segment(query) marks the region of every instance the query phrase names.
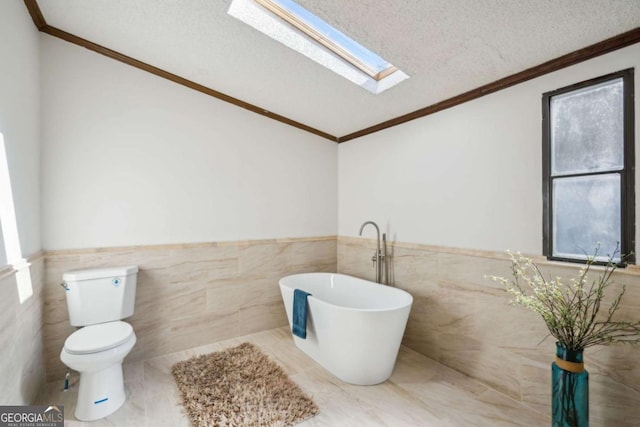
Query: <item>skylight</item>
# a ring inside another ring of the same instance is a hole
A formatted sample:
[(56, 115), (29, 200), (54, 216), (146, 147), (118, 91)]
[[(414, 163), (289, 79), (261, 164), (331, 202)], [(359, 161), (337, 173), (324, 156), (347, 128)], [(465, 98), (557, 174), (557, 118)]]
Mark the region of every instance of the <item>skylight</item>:
[(377, 94), (408, 78), (406, 74), (373, 52), (358, 43), (291, 0), (233, 0), (228, 12), (231, 15), (278, 41), (308, 57), (366, 89)]
[(397, 70), (394, 66), (373, 52), (361, 45), (302, 7), (293, 1), (289, 0), (255, 0), (260, 4), (340, 56), (373, 78), (378, 80)]

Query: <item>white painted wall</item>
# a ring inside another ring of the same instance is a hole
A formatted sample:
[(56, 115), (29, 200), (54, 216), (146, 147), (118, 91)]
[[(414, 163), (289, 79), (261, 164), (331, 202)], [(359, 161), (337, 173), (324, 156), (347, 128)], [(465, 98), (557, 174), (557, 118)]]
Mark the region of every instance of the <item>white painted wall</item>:
[[(43, 112), (43, 247), (50, 249), (288, 237), (335, 234), (355, 236), (363, 220), (376, 220), (393, 240), (455, 247), (501, 251), (507, 248), (532, 253), (542, 252), (541, 142), (541, 96), (543, 92), (640, 64), (640, 45), (635, 45), (406, 124), (339, 145), (270, 120), (171, 83), (48, 36), (42, 36)], [(636, 129), (640, 129), (640, 108), (636, 107)], [(636, 104), (640, 98), (636, 84)]]
[[(508, 248), (534, 254), (542, 254), (542, 154), (541, 95), (545, 92), (626, 68), (636, 67), (635, 101), (636, 135), (640, 127), (640, 43), (423, 118), (339, 145), (339, 235), (356, 236), (363, 220), (374, 220), (389, 233), (391, 240), (453, 247), (502, 251)], [(636, 186), (640, 189), (640, 174), (636, 178)], [(635, 211), (640, 215), (640, 203)]]
[[(0, 1), (0, 133), (3, 133), (16, 214), (20, 246), (24, 258), (40, 251), (40, 215), (39, 202), (40, 198), (39, 171), (40, 152), (39, 143), (39, 35), (23, 2), (19, 1)], [(0, 241), (0, 267), (6, 264), (6, 257), (3, 246)]]
[(337, 234), (337, 144), (241, 109), (54, 38), (43, 35), (42, 42), (42, 176), (43, 248), (55, 249), (313, 236)]

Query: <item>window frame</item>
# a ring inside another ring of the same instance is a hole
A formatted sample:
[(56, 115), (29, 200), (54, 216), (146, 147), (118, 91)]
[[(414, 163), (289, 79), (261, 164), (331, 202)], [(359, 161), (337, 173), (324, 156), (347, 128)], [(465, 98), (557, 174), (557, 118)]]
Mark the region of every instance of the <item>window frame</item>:
[[(307, 23), (295, 12), (280, 4), (275, 0), (256, 0), (256, 2), (302, 32), (370, 77), (376, 81), (381, 80), (399, 70), (398, 69), (376, 53), (361, 45), (350, 37), (338, 30), (315, 15), (302, 6), (296, 3), (299, 8), (304, 10), (311, 18), (311, 16), (317, 21)], [(324, 34), (313, 24), (324, 26), (331, 29), (334, 33), (338, 33), (360, 47), (365, 51), (387, 63), (389, 65), (384, 69), (379, 71), (372, 68), (368, 65), (364, 59), (344, 45), (330, 36)]]
[[(635, 149), (634, 108), (634, 68), (629, 68), (551, 91), (542, 94), (542, 144), (543, 242), (543, 254), (550, 260), (577, 263), (587, 263), (586, 259), (554, 256), (553, 251), (553, 182), (555, 178), (564, 178), (574, 176), (595, 176), (614, 172), (620, 174), (620, 209), (621, 223), (619, 249), (621, 254), (626, 257), (620, 266), (629, 263), (635, 264), (635, 188)], [(568, 174), (552, 176), (551, 165), (552, 161), (551, 138), (551, 99), (555, 96), (614, 80), (620, 78), (623, 82), (623, 169), (614, 171)], [(592, 264), (608, 264), (603, 261), (596, 261)]]

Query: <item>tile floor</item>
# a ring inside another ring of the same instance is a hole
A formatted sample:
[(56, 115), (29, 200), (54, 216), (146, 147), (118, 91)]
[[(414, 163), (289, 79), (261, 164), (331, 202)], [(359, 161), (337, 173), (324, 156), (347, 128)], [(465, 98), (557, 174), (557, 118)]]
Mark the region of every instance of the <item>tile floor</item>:
[(143, 361), (124, 363), (124, 376), (128, 399), (124, 406), (107, 418), (89, 423), (78, 422), (74, 417), (78, 376), (72, 376), (70, 390), (62, 392), (62, 381), (48, 384), (39, 397), (39, 405), (62, 404), (65, 410), (66, 426), (124, 426), (173, 427), (190, 426), (179, 402), (178, 392), (170, 372), (171, 365), (192, 356), (216, 351), (248, 341), (256, 345), (283, 367), (290, 377), (312, 396), (320, 408), (318, 415), (298, 425), (302, 427), (315, 426), (432, 426), (436, 427), (459, 426), (524, 426), (528, 427), (549, 425), (549, 419), (508, 397), (405, 347), (401, 348), (393, 375), (387, 382), (374, 386), (353, 386), (338, 380), (295, 347), (288, 329), (284, 327), (232, 339)]

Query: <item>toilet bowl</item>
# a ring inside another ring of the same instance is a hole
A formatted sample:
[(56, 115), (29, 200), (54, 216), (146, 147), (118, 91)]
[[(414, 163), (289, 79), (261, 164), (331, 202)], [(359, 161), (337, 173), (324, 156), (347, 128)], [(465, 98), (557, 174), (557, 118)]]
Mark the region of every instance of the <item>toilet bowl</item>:
[(136, 336), (131, 325), (122, 321), (115, 321), (83, 327), (68, 337), (60, 355), (61, 361), (70, 368), (80, 372), (78, 398), (75, 413), (77, 420), (90, 421), (105, 417), (120, 408), (126, 399), (124, 387), (122, 368), (122, 362), (132, 349), (136, 342)]

